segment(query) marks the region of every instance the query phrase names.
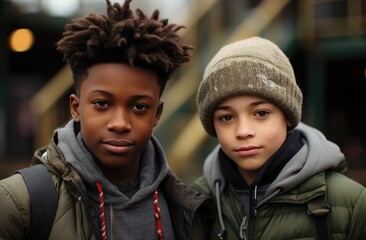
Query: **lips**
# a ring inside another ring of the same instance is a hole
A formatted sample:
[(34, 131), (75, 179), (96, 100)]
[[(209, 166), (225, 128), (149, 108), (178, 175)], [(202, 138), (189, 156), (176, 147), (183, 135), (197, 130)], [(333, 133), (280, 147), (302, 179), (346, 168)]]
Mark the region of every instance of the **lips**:
[(261, 148), (253, 146), (250, 146), (246, 147), (242, 147), (235, 150), (235, 152), (238, 156), (243, 157), (250, 156), (254, 155), (258, 153), (260, 149)]
[(108, 141), (103, 141), (103, 143), (102, 143), (106, 150), (112, 153), (117, 154), (122, 154), (127, 152), (132, 148), (134, 144), (131, 142), (124, 140), (106, 140)]

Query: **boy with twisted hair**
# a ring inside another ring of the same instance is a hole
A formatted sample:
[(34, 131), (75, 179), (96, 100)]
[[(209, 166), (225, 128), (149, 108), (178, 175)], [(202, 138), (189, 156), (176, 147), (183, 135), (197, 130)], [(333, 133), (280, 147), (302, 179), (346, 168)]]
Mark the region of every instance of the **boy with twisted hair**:
[[(58, 206), (52, 228), (48, 239), (170, 239), (202, 239), (196, 231), (201, 231), (199, 224), (193, 222), (196, 211), (204, 199), (183, 184), (172, 173), (166, 161), (162, 147), (152, 133), (163, 111), (163, 103), (160, 99), (166, 84), (172, 73), (183, 64), (191, 60), (189, 52), (193, 47), (182, 44), (177, 33), (182, 27), (159, 19), (158, 9), (149, 18), (138, 8), (134, 13), (130, 8), (131, 0), (126, 0), (123, 5), (107, 1), (107, 16), (92, 13), (84, 17), (73, 19), (71, 23), (66, 25), (62, 40), (57, 41), (57, 50), (61, 52), (72, 70), (75, 92), (70, 97), (70, 110), (72, 118), (64, 127), (56, 129), (49, 145), (36, 151), (31, 165), (44, 164), (52, 175), (58, 197)], [(24, 239), (29, 231), (31, 217), (28, 194), (25, 183), (18, 173), (0, 181), (0, 207), (3, 212), (0, 215), (0, 238), (9, 239)]]

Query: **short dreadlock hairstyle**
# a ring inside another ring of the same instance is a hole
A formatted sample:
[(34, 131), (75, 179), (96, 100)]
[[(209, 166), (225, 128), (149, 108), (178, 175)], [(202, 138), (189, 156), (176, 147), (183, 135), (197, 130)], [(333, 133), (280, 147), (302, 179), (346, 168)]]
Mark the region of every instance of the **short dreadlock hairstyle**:
[(87, 69), (94, 64), (111, 62), (118, 63), (123, 63), (133, 66), (141, 67), (155, 72), (159, 78), (160, 96), (164, 90), (166, 84), (174, 70), (183, 64), (190, 61), (191, 57), (189, 51), (193, 49), (190, 45), (185, 45), (180, 43), (181, 37), (176, 33), (185, 26), (179, 26), (175, 24), (168, 24), (168, 19), (163, 19), (159, 20), (159, 10), (155, 10), (149, 19), (143, 11), (137, 8), (134, 13), (130, 8), (130, 2), (133, 0), (126, 0), (122, 6), (118, 3), (111, 4), (110, 0), (106, 0), (107, 6), (107, 16), (91, 13), (85, 17), (72, 19), (70, 23), (65, 25), (65, 29), (63, 33), (63, 38), (56, 43), (58, 51), (63, 54), (63, 60), (69, 63), (73, 75), (75, 92), (79, 94), (82, 81), (87, 77)]

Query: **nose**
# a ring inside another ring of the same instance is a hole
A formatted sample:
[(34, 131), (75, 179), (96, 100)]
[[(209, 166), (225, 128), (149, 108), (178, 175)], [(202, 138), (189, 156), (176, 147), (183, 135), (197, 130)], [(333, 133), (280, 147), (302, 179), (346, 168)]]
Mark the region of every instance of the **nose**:
[(109, 131), (113, 131), (119, 133), (129, 132), (131, 129), (131, 122), (129, 116), (129, 112), (128, 110), (120, 109), (116, 109), (116, 110), (112, 112), (110, 122), (109, 120), (108, 125), (107, 127)]
[(237, 121), (237, 124), (235, 132), (235, 137), (239, 139), (251, 137), (255, 136), (255, 131), (254, 126), (251, 120), (246, 118), (240, 117), (239, 116), (239, 121)]

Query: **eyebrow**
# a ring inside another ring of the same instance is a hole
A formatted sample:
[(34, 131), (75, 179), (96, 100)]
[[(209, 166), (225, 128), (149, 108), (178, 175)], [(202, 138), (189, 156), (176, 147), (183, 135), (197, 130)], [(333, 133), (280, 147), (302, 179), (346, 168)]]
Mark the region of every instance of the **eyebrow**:
[(99, 89), (95, 90), (94, 90), (89, 93), (93, 93), (91, 94), (95, 93), (99, 93), (105, 95), (111, 96), (112, 97), (113, 96), (110, 92), (102, 90), (97, 90)]
[(250, 104), (250, 105), (255, 106), (256, 106), (264, 104), (271, 104), (269, 101), (261, 100), (260, 101), (256, 101)]

